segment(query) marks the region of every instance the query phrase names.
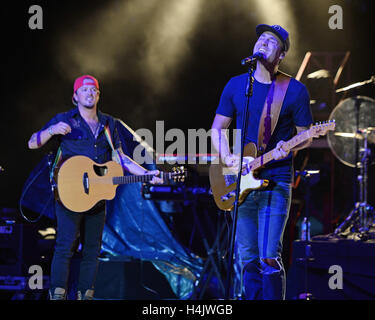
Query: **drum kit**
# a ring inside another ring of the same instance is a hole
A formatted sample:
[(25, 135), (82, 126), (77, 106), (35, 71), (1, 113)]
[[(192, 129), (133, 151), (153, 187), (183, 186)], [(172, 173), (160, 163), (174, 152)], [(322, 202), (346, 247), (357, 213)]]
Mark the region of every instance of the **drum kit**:
[[(335, 230), (333, 234), (336, 236), (342, 236), (351, 233), (355, 233), (361, 236), (368, 234), (370, 230), (375, 222), (375, 213), (374, 209), (368, 202), (368, 170), (371, 165), (375, 163), (375, 100), (365, 96), (354, 96), (341, 101), (333, 110), (329, 118), (330, 120), (334, 119), (336, 123), (336, 130), (328, 133), (327, 138), (329, 147), (336, 158), (345, 165), (354, 168), (356, 180), (355, 191), (356, 189), (355, 203), (354, 207), (346, 218)], [(368, 80), (350, 85), (350, 86), (336, 90), (337, 93), (352, 90), (371, 83), (375, 84), (375, 75)]]

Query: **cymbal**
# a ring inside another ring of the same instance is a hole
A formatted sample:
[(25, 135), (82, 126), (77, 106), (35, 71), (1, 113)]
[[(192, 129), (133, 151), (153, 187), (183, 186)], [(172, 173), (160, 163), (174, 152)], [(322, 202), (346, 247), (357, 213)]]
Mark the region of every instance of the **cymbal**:
[(334, 132), (334, 135), (337, 136), (350, 138), (363, 139), (363, 136), (361, 134), (355, 133), (357, 134), (353, 133), (339, 132)]
[[(361, 140), (365, 139), (364, 138), (364, 136), (358, 133), (354, 134), (356, 133), (337, 132), (334, 132), (334, 135), (337, 136), (349, 138), (353, 138)], [(370, 143), (375, 144), (375, 135), (369, 135), (368, 138), (368, 143)], [(368, 128), (365, 130), (372, 131), (371, 128), (372, 127)]]
[[(358, 145), (358, 149), (363, 148), (364, 138), (364, 133), (367, 132), (368, 142), (368, 147), (375, 148), (375, 132), (373, 129), (375, 126), (375, 100), (365, 96), (354, 96), (346, 99), (340, 102), (333, 110), (329, 118), (330, 120), (334, 119), (336, 123), (335, 131), (329, 131), (327, 135), (328, 144), (335, 156), (343, 163), (351, 167), (355, 167), (356, 155), (356, 144)], [(373, 164), (375, 159), (375, 158), (369, 160), (369, 164)]]
[(363, 86), (369, 84), (375, 84), (375, 76), (373, 76), (368, 80), (367, 80), (360, 82), (354, 83), (346, 87), (338, 89), (335, 92), (337, 93), (351, 90), (352, 89)]

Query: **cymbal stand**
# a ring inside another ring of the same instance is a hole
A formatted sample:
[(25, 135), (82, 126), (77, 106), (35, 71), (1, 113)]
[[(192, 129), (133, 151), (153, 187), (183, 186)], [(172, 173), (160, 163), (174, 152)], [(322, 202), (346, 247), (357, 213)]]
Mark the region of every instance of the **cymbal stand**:
[(367, 128), (368, 129), (363, 129), (357, 130), (363, 135), (364, 141), (364, 146), (359, 151), (361, 159), (359, 166), (360, 168), (360, 175), (358, 176), (359, 186), (359, 200), (360, 198), (359, 209), (360, 227), (359, 231), (362, 233), (365, 232), (365, 233), (369, 231), (369, 227), (372, 223), (374, 212), (373, 207), (370, 206), (367, 201), (368, 171), (368, 158), (369, 160), (371, 150), (368, 147), (368, 135), (371, 129)]
[(369, 228), (374, 221), (374, 210), (372, 206), (367, 202), (367, 193), (368, 171), (368, 159), (369, 159), (371, 150), (368, 147), (368, 136), (369, 132), (373, 130), (373, 128), (367, 128), (365, 129), (358, 129), (358, 134), (361, 134), (363, 137), (363, 147), (359, 149), (358, 153), (360, 158), (356, 165), (360, 170), (357, 179), (359, 187), (359, 201), (357, 201), (354, 208), (346, 219), (335, 229), (334, 234), (337, 235), (343, 232), (352, 224), (353, 226), (353, 231), (360, 232), (361, 238), (366, 239), (365, 235), (369, 230)]

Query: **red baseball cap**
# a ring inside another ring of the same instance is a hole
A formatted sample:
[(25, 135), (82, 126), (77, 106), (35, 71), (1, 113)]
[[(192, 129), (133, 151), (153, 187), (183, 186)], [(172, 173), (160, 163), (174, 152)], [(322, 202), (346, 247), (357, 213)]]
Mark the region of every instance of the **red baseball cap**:
[(84, 85), (84, 80), (89, 79), (93, 81), (93, 83), (87, 83), (85, 84), (90, 84), (94, 85), (99, 91), (99, 85), (98, 80), (94, 77), (90, 75), (84, 75), (77, 78), (74, 83), (74, 92), (75, 92), (81, 87)]

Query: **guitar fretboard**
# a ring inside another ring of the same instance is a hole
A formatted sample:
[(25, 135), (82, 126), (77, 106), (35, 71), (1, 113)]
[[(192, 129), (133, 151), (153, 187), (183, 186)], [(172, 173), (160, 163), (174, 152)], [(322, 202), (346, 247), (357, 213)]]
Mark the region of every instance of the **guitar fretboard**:
[[(122, 184), (127, 184), (139, 182), (148, 182), (152, 180), (154, 176), (155, 175), (149, 174), (147, 175), (139, 175), (121, 176), (117, 176), (112, 178), (112, 180), (113, 184), (117, 185)], [(163, 180), (169, 180), (173, 177), (173, 173), (169, 173), (161, 172), (160, 175)]]
[[(250, 163), (249, 164), (250, 170), (255, 170), (261, 167), (269, 162), (274, 159), (273, 156), (273, 150), (270, 151), (260, 156), (255, 159)], [(285, 143), (286, 146), (288, 150), (292, 150), (291, 149), (305, 141), (311, 137), (310, 133), (310, 129), (305, 131), (301, 132)]]

